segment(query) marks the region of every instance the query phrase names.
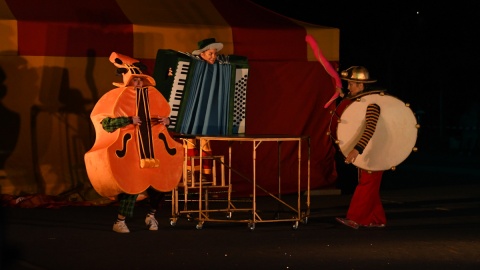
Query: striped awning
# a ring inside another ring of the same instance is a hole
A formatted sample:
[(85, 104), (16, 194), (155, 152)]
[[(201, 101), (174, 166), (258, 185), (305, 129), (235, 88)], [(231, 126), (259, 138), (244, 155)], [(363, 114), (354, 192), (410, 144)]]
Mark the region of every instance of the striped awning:
[(191, 51), (197, 46), (197, 42), (207, 37), (215, 37), (225, 44), (224, 54), (248, 55), (250, 60), (306, 60), (315, 61), (304, 41), (304, 37), (308, 33), (316, 38), (327, 59), (331, 61), (338, 61), (339, 33), (338, 29), (299, 22), (272, 12), (248, 0), (136, 0), (89, 0), (75, 1), (53, 0), (40, 1), (36, 0), (0, 0), (0, 24), (2, 31), (2, 37), (8, 37), (9, 42), (0, 43), (0, 54), (10, 53), (14, 52), (24, 56), (64, 56), (83, 57), (88, 56), (107, 57), (113, 50), (142, 59), (154, 59), (158, 48), (174, 48), (180, 51)]

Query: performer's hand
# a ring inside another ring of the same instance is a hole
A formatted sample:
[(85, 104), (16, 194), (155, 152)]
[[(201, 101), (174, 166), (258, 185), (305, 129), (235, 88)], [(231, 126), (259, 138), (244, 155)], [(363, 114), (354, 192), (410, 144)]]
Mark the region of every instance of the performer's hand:
[(336, 87), (336, 91), (339, 95), (339, 96), (343, 98), (344, 96), (344, 94), (342, 88)]
[(354, 149), (350, 151), (350, 152), (347, 156), (345, 160), (345, 163), (348, 164), (353, 163), (359, 154), (358, 150)]
[(170, 124), (170, 120), (169, 117), (157, 116), (156, 117), (152, 117), (151, 120), (152, 124), (154, 125), (158, 124), (162, 124), (166, 126), (168, 126)]
[(142, 122), (141, 121), (139, 116), (132, 116), (132, 121), (133, 125), (141, 125)]

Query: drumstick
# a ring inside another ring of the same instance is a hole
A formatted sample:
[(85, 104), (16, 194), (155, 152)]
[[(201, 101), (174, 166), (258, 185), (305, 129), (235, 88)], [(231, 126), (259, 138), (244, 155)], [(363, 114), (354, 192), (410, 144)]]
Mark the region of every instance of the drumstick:
[[(336, 88), (342, 89), (342, 84), (337, 72), (335, 71), (329, 62), (324, 56), (319, 48), (317, 43), (314, 38), (310, 35), (306, 35), (305, 39), (312, 49), (316, 58), (322, 65), (330, 76), (334, 79), (336, 84)], [(334, 94), (330, 99), (324, 106), (324, 108), (326, 108), (338, 97), (340, 93), (336, 90)]]

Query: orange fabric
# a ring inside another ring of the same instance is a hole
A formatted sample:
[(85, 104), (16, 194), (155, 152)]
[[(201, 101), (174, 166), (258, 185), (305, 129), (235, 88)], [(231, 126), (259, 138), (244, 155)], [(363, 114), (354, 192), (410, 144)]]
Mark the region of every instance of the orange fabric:
[[(92, 149), (85, 154), (85, 161), (88, 175), (92, 185), (99, 194), (105, 197), (115, 196), (121, 193), (138, 194), (151, 187), (159, 191), (171, 191), (177, 186), (181, 178), (183, 162), (183, 146), (171, 138), (166, 127), (162, 125), (152, 125), (149, 120), (156, 116), (169, 116), (170, 108), (166, 100), (157, 89), (150, 85), (154, 80), (148, 81), (149, 76), (141, 74), (141, 70), (132, 66), (139, 60), (113, 52), (110, 60), (117, 68), (125, 68), (124, 81), (127, 86), (114, 89), (104, 95), (96, 104), (91, 114), (91, 118), (96, 131), (96, 140)], [(118, 129), (111, 133), (106, 132), (103, 128), (101, 122), (106, 117), (122, 117), (136, 116), (143, 117), (141, 125), (137, 126), (131, 125)], [(147, 86), (136, 88), (129, 85), (131, 77), (141, 75), (146, 77)]]

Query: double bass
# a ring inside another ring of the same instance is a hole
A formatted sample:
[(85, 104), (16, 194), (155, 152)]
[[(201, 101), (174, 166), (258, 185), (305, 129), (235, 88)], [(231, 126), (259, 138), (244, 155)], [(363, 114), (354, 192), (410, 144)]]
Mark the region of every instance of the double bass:
[[(162, 192), (172, 191), (181, 180), (184, 157), (183, 145), (171, 138), (165, 124), (154, 124), (157, 117), (170, 115), (170, 106), (164, 97), (155, 87), (155, 80), (141, 71), (142, 66), (138, 60), (113, 52), (109, 59), (118, 68), (117, 72), (123, 75), (123, 83), (113, 83), (117, 88), (109, 91), (100, 98), (93, 109), (90, 116), (95, 129), (96, 136), (94, 145), (85, 155), (85, 162), (88, 176), (96, 192), (102, 196), (111, 198), (121, 193), (134, 194), (140, 194), (150, 187)], [(141, 125), (135, 125), (129, 124), (110, 133), (103, 129), (101, 122), (106, 118), (127, 117), (138, 116), (141, 121)], [(134, 87), (130, 85), (133, 77), (141, 77), (144, 82), (143, 87)]]

